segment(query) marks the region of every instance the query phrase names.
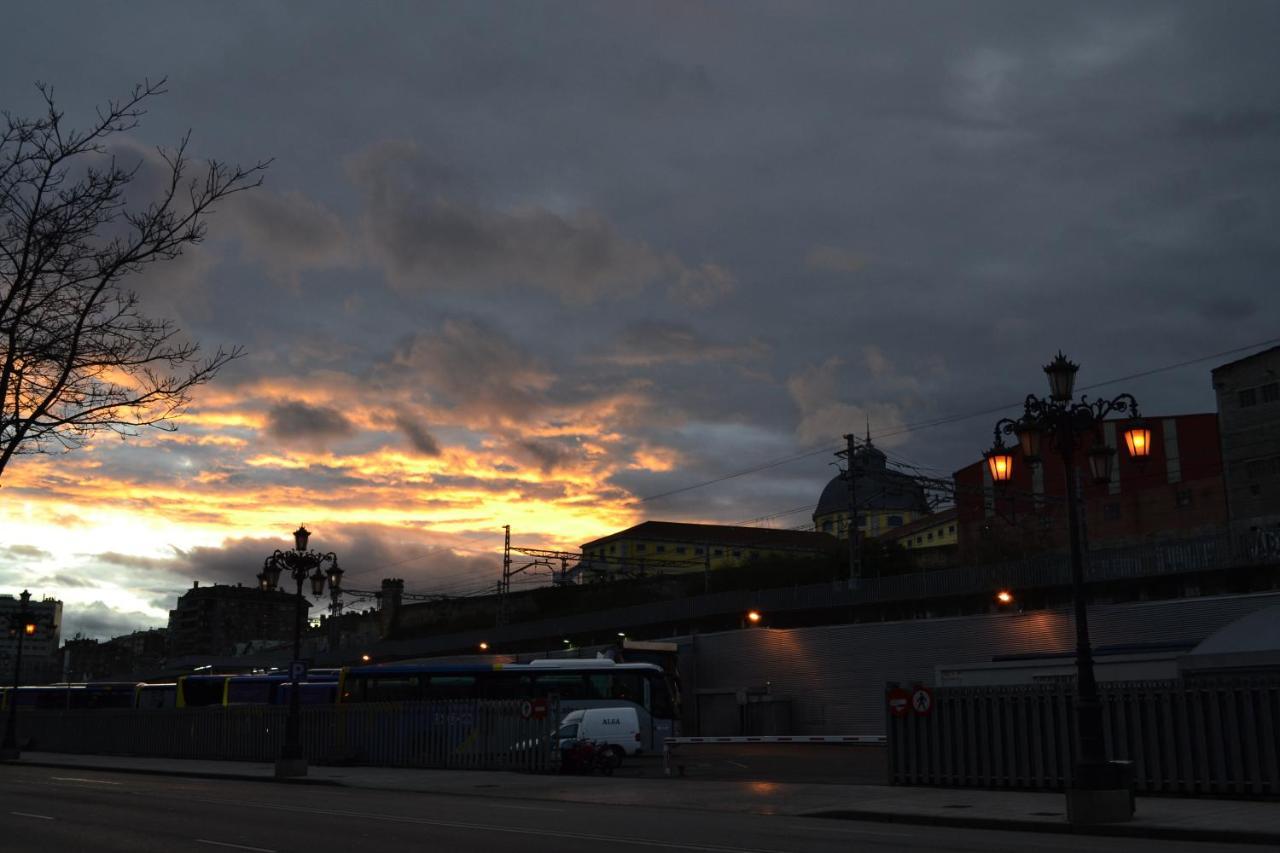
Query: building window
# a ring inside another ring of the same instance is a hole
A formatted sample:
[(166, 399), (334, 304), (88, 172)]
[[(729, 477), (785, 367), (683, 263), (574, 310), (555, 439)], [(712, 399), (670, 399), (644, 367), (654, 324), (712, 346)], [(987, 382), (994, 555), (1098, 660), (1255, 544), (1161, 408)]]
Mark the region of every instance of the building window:
[(1120, 519), (1121, 515), (1121, 507), (1119, 503), (1113, 503), (1104, 504), (1103, 511), (1104, 520), (1113, 521)]
[(742, 552), (738, 549), (734, 549), (732, 552), (732, 556), (735, 557), (740, 557)]
[(948, 532), (954, 534), (956, 531), (956, 526), (953, 524), (949, 526)]
[(918, 544), (923, 542), (923, 538), (921, 535), (917, 535), (915, 540), (917, 544)]
[(695, 554), (698, 555), (703, 555), (704, 553), (704, 548), (700, 547), (699, 547), (695, 549)]
[(1251, 388), (1239, 391), (1239, 405), (1241, 408), (1255, 406), (1257, 401), (1256, 393), (1256, 389)]
[(674, 550), (678, 554), (686, 554), (686, 546), (679, 546)]
[(926, 535), (926, 539), (931, 541), (934, 537), (934, 536), (933, 532), (928, 532)]
[(723, 549), (718, 548), (713, 551), (714, 556), (720, 557), (724, 555)]
[(1175, 495), (1175, 503), (1178, 508), (1185, 508), (1191, 506), (1192, 500), (1192, 493), (1190, 489), (1183, 489), (1177, 491)]
[(749, 556), (752, 558), (759, 558), (761, 552), (757, 551), (753, 550), (754, 551), (750, 551)]
[(612, 554), (615, 553), (615, 546), (611, 544), (608, 548), (608, 553)]
[(657, 545), (655, 549), (657, 553), (665, 553), (665, 546), (663, 545)]
[(1272, 403), (1280, 400), (1280, 383), (1272, 382), (1261, 387), (1261, 395), (1263, 403)]
[(637, 553), (646, 551), (647, 545), (642, 543), (641, 544), (637, 544), (635, 549)]
[(889, 527), (899, 527), (903, 525), (903, 517), (898, 515), (892, 515), (888, 517), (888, 523)]
[(823, 531), (828, 533), (832, 532), (833, 526), (832, 522), (829, 520), (823, 522), (822, 529)]
[(1250, 460), (1246, 466), (1246, 475), (1248, 480), (1253, 481), (1262, 479), (1264, 475), (1264, 464), (1262, 460)]

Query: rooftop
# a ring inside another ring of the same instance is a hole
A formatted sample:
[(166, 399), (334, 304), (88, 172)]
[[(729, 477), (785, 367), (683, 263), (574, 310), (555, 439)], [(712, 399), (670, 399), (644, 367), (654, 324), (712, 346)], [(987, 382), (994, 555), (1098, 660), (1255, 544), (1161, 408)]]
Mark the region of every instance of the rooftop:
[(814, 551), (830, 551), (837, 547), (837, 541), (828, 534), (815, 532), (738, 526), (656, 521), (646, 521), (632, 527), (581, 545), (584, 550), (598, 545), (623, 539), (637, 539), (685, 543), (725, 544), (766, 548)]

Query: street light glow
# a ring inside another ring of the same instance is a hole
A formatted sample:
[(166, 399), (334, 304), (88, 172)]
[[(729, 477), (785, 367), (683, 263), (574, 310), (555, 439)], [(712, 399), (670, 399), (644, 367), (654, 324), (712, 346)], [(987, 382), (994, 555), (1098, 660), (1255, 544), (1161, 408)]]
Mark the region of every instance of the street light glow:
[(761, 615), (759, 611), (755, 610), (750, 610), (746, 615), (747, 619), (753, 624), (757, 624), (761, 619)]
[(478, 646), (481, 651), (487, 651), (489, 648), (489, 644), (485, 641), (481, 641)]
[(1001, 604), (1009, 604), (1014, 601), (1014, 597), (1010, 591), (1006, 590), (1001, 590), (996, 595), (996, 600)]

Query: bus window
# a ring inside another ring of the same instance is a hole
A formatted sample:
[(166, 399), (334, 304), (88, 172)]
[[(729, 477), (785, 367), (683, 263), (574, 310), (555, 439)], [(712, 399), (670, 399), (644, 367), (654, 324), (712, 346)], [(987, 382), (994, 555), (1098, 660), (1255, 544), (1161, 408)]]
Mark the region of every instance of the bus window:
[(222, 704), (224, 700), (224, 690), (227, 678), (223, 676), (185, 676), (180, 681), (180, 692), (183, 707), (202, 707)]
[(532, 680), (529, 675), (516, 672), (508, 672), (499, 671), (491, 673), (482, 674), (479, 683), (479, 691), (481, 698), (490, 699), (523, 699), (532, 697)]
[(654, 718), (667, 719), (672, 719), (676, 717), (675, 705), (664, 676), (659, 674), (652, 674), (648, 679), (650, 690), (650, 713)]
[(364, 689), (362, 697), (358, 692), (355, 698), (369, 702), (411, 701), (422, 699), (420, 677), (413, 675), (396, 677), (370, 677), (364, 680)]
[(628, 672), (593, 672), (586, 675), (587, 689), (586, 698), (596, 700), (616, 700), (632, 702), (643, 705), (644, 699), (642, 679), (640, 673)]
[(432, 674), (430, 678), (426, 698), (433, 700), (473, 699), (476, 692), (476, 677), (472, 675), (462, 675), (454, 674), (440, 675)]
[(546, 696), (552, 694), (558, 694), (563, 699), (583, 699), (589, 697), (588, 686), (583, 673), (561, 672), (539, 672), (535, 677), (535, 695), (540, 696)]
[(278, 682), (262, 679), (244, 680), (232, 678), (227, 689), (227, 704), (268, 704), (272, 701), (274, 689)]

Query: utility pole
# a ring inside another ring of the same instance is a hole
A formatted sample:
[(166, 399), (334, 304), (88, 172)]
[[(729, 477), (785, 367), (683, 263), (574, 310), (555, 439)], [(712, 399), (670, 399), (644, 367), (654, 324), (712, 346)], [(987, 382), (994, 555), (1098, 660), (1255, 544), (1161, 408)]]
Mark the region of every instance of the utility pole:
[(843, 436), (846, 441), (846, 479), (849, 506), (848, 525), (849, 552), (848, 556), (849, 566), (849, 583), (852, 588), (858, 586), (860, 579), (860, 551), (858, 539), (858, 530), (857, 507), (855, 488), (855, 436), (851, 433)]
[(504, 530), (504, 549), (502, 578), (499, 584), (499, 599), (496, 617), (496, 625), (500, 627), (505, 624), (507, 595), (510, 589), (511, 567), (511, 529), (509, 524), (503, 526)]

